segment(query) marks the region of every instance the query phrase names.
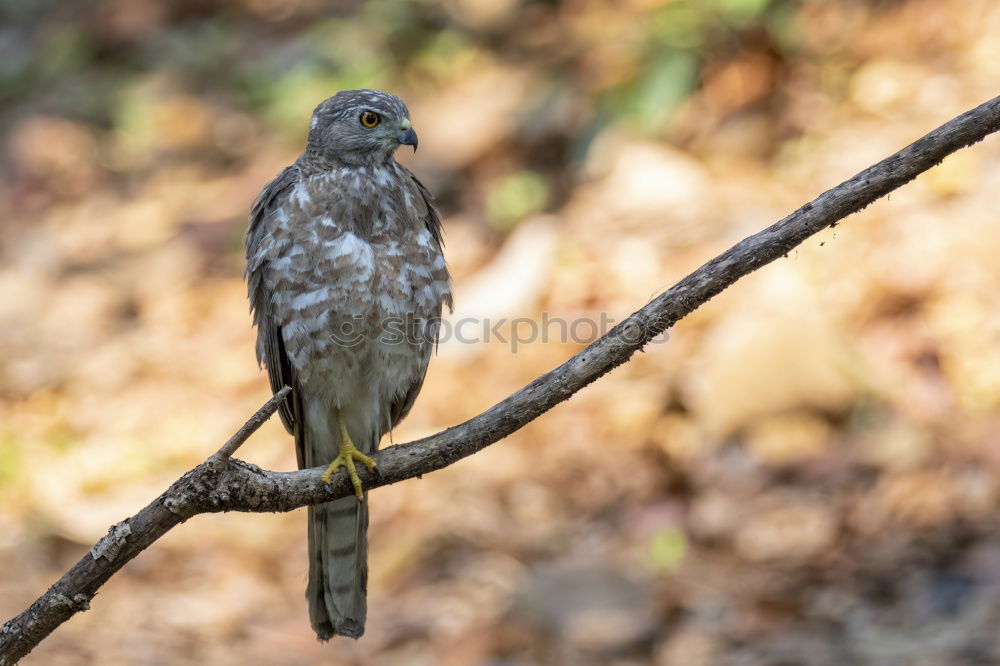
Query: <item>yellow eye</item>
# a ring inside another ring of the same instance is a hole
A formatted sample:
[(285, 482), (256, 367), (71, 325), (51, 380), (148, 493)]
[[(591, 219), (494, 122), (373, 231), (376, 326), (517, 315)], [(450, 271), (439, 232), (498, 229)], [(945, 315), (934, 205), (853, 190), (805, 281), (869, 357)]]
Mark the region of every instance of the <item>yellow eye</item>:
[(381, 119), (379, 115), (371, 111), (364, 111), (360, 116), (360, 121), (363, 126), (369, 128), (373, 128), (378, 125)]

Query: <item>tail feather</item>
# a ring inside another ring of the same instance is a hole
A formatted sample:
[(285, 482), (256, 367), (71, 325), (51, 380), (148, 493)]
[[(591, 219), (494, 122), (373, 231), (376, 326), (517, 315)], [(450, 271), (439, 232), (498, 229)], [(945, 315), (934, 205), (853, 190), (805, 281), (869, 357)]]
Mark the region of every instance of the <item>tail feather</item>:
[[(364, 503), (351, 496), (308, 508), (308, 539), (309, 575), (306, 593), (312, 626), (320, 640), (328, 640), (336, 634), (358, 639), (364, 632), (366, 615), (368, 506), (366, 492)], [(340, 446), (339, 435), (335, 423), (324, 423), (318, 418), (306, 419), (297, 433), (296, 444), (301, 452), (300, 465), (314, 467), (329, 463), (337, 454)], [(371, 438), (369, 450), (377, 450), (377, 439)]]
[(312, 626), (321, 640), (327, 640), (336, 634), (357, 638), (363, 635), (366, 615), (367, 565), (367, 537), (368, 517), (367, 502), (360, 503), (352, 496), (309, 508), (309, 550), (310, 564), (307, 596)]

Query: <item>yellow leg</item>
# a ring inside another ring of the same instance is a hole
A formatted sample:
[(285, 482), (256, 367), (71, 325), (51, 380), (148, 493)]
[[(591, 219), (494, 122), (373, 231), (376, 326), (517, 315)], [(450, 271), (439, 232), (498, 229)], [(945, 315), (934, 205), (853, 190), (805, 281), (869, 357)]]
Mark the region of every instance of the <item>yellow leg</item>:
[(356, 447), (348, 432), (339, 409), (335, 413), (341, 436), (341, 444), (338, 455), (330, 464), (322, 475), (321, 480), (325, 483), (330, 484), (334, 473), (341, 467), (345, 467), (351, 480), (357, 499), (363, 502), (362, 485), (355, 466), (355, 461), (361, 463), (370, 471), (374, 471), (377, 463), (374, 459), (360, 452)]

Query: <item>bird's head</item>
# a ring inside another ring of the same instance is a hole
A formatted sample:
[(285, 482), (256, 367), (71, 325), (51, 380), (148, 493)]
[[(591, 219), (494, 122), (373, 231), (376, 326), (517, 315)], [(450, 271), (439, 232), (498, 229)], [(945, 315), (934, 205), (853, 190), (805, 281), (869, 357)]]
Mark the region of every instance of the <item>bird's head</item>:
[(400, 98), (387, 93), (371, 90), (342, 91), (320, 103), (313, 113), (308, 140), (307, 153), (328, 163), (361, 166), (381, 164), (386, 162), (400, 145), (411, 145), (416, 152), (417, 136), (412, 127), (407, 108)]

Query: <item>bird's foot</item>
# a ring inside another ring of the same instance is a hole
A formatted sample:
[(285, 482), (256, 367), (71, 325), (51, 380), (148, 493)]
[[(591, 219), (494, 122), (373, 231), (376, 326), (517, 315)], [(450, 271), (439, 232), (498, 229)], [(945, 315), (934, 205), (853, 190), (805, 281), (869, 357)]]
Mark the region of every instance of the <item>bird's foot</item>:
[(356, 462), (362, 464), (370, 471), (374, 471), (377, 464), (376, 460), (360, 451), (351, 443), (343, 443), (340, 448), (338, 456), (333, 460), (322, 475), (321, 480), (325, 483), (330, 484), (334, 475), (340, 467), (345, 467), (352, 483), (358, 500), (363, 502), (362, 484), (355, 465)]

